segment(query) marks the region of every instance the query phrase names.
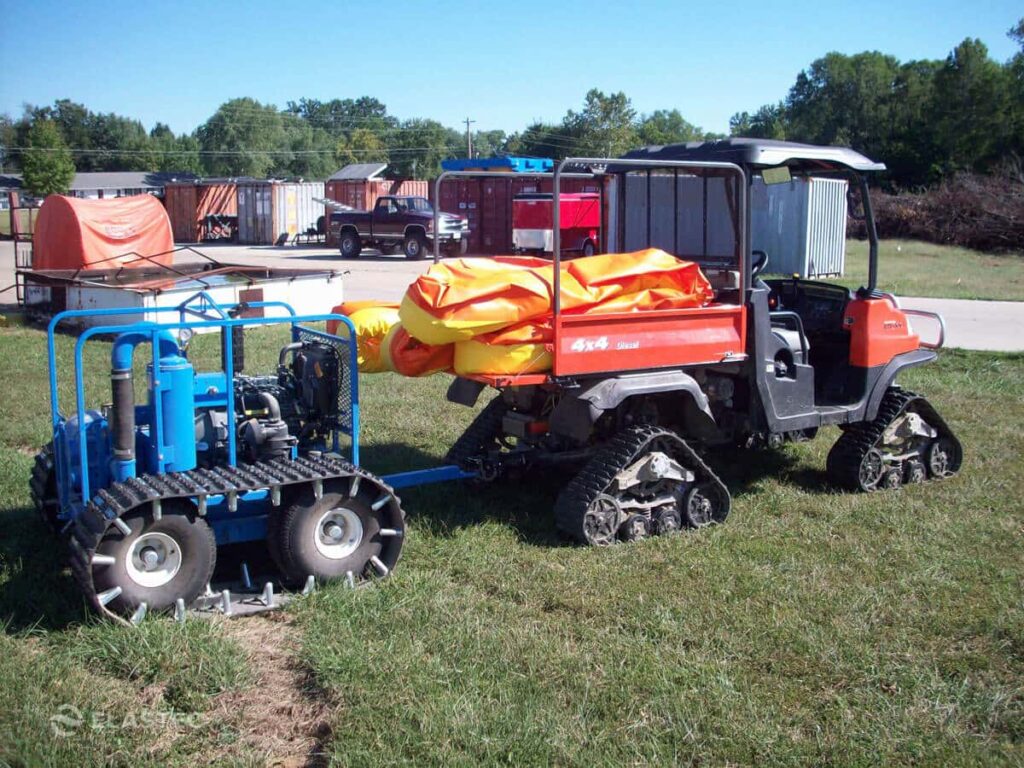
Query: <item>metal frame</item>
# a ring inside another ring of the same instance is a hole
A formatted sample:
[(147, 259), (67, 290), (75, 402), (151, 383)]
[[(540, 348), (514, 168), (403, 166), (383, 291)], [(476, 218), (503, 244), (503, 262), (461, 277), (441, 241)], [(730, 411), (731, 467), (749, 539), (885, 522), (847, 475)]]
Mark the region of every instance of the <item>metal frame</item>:
[[(512, 180), (517, 178), (522, 179), (553, 179), (556, 195), (558, 183), (558, 172), (528, 172), (524, 173), (504, 171), (443, 171), (436, 179), (434, 183), (433, 220), (433, 231), (436, 236), (440, 220), (440, 196), (441, 185), (444, 180), (451, 178), (496, 178)], [(597, 179), (599, 174), (592, 173), (562, 173), (566, 178)], [(434, 262), (438, 263), (441, 259), (439, 238), (434, 236)], [(557, 218), (553, 222), (557, 228)], [(559, 165), (559, 172), (563, 166)]]
[[(557, 317), (560, 312), (560, 274), (561, 248), (560, 225), (560, 182), (567, 164), (613, 166), (624, 166), (645, 169), (660, 169), (724, 170), (737, 175), (740, 182), (739, 207), (736, 221), (738, 232), (737, 240), (742, 281), (746, 288), (749, 275), (747, 245), (748, 224), (747, 220), (748, 180), (745, 170), (737, 164), (722, 162), (680, 161), (659, 160), (568, 157), (559, 162), (553, 174), (553, 283), (553, 314)], [(624, 188), (620, 194), (624, 200)]]
[[(250, 308), (283, 308), (288, 314), (278, 317), (231, 318), (229, 312), (243, 304), (218, 304), (202, 291), (177, 306), (147, 309), (146, 313), (179, 313), (179, 322), (158, 323), (151, 321), (90, 327), (76, 341), (74, 353), (75, 406), (80, 418), (86, 413), (83, 361), (84, 346), (89, 339), (99, 335), (117, 335), (128, 332), (148, 333), (151, 350), (151, 364), (157, 369), (160, 332), (174, 330), (223, 329), (225, 390), (224, 397), (208, 404), (217, 406), (222, 398), (226, 407), (232, 408), (235, 399), (233, 350), (231, 329), (235, 327), (291, 324), (293, 342), (303, 333), (327, 337), (334, 343), (343, 342), (349, 349), (349, 384), (352, 403), (351, 450), (352, 463), (358, 465), (360, 418), (355, 327), (349, 318), (341, 314), (297, 315), (291, 306), (283, 302), (251, 302), (243, 305)], [(129, 314), (139, 314), (138, 307), (86, 310), (70, 310), (59, 313), (50, 321), (47, 332), (52, 431), (55, 451), (62, 450), (56, 436), (61, 420), (66, 418), (60, 411), (55, 343), (56, 329), (62, 322), (84, 316), (114, 317)], [(300, 324), (335, 320), (347, 326), (350, 335), (348, 341)], [(235, 430), (228, 430), (228, 465), (237, 467), (237, 448)], [(86, 430), (79, 430), (79, 459), (83, 467), (89, 466)], [(163, 433), (162, 415), (158, 407), (154, 412), (153, 439), (159, 444)], [(82, 499), (85, 504), (91, 497), (88, 472), (82, 471)], [(60, 478), (62, 504), (69, 502), (67, 478)], [(332, 436), (332, 450), (340, 450), (340, 430), (334, 429)], [(206, 318), (198, 321), (186, 321), (186, 314)], [(210, 320), (210, 311), (214, 311), (221, 316)], [(64, 461), (57, 461), (59, 467), (64, 466)]]

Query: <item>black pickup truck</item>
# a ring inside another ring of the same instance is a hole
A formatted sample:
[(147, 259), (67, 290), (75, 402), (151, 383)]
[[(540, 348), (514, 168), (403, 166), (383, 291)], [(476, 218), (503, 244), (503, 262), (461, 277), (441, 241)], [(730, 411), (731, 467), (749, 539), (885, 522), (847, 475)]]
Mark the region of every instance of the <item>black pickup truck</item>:
[(400, 246), (408, 259), (422, 259), (432, 250), (435, 236), (440, 242), (444, 253), (450, 255), (465, 253), (468, 245), (469, 226), (466, 219), (457, 215), (443, 212), (439, 214), (438, 232), (434, 234), (434, 212), (431, 204), (426, 198), (407, 196), (383, 196), (378, 198), (373, 211), (346, 211), (332, 213), (330, 217), (330, 231), (337, 239), (342, 257), (357, 258), (364, 247), (377, 247), (386, 254), (395, 253)]

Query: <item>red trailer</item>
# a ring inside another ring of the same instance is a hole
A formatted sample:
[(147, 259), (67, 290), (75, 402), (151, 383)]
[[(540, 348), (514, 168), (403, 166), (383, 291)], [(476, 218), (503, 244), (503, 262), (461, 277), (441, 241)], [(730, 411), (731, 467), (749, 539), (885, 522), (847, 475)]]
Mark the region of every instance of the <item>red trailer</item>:
[[(601, 202), (599, 193), (576, 193), (560, 195), (560, 213), (561, 249), (563, 253), (579, 253), (585, 256), (593, 255), (600, 241), (601, 217)], [(552, 195), (544, 193), (520, 194), (513, 198), (512, 215), (512, 239), (514, 252), (535, 252), (551, 254), (553, 246), (553, 212)]]

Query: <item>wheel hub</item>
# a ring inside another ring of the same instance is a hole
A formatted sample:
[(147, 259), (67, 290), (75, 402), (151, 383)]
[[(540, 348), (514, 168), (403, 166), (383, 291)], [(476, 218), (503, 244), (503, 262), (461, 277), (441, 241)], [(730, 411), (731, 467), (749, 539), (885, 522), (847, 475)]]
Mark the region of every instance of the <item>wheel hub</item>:
[(180, 546), (176, 540), (168, 534), (160, 532), (149, 532), (141, 535), (132, 545), (125, 564), (127, 573), (130, 579), (140, 586), (148, 588), (158, 588), (170, 582), (179, 572), (182, 562), (182, 555)]
[(862, 461), (860, 469), (860, 481), (862, 486), (865, 490), (869, 490), (877, 486), (883, 475), (885, 469), (883, 457), (879, 451), (875, 449), (871, 449), (865, 455)]
[(614, 543), (622, 513), (618, 501), (613, 497), (603, 493), (592, 503), (587, 511), (584, 522), (584, 534), (591, 545), (604, 546)]
[(326, 558), (334, 560), (342, 559), (354, 553), (362, 543), (364, 531), (362, 521), (356, 512), (343, 506), (326, 511), (318, 520), (314, 536), (314, 541), (317, 551)]

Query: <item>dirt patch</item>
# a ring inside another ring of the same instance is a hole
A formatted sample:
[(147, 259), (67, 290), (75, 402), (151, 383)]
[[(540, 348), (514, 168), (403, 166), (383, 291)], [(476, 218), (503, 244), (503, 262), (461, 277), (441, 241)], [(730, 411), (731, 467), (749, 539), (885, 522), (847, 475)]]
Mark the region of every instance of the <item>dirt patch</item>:
[(329, 695), (317, 686), (297, 657), (298, 641), (292, 618), (286, 613), (272, 612), (267, 614), (223, 622), (225, 634), (240, 644), (248, 655), (255, 678), (252, 684), (241, 691), (229, 691), (217, 697), (207, 714), (208, 718), (225, 723), (238, 732), (238, 739), (217, 758), (223, 759), (234, 756), (259, 759), (262, 765), (287, 767), (327, 765), (325, 747), (331, 735)]

